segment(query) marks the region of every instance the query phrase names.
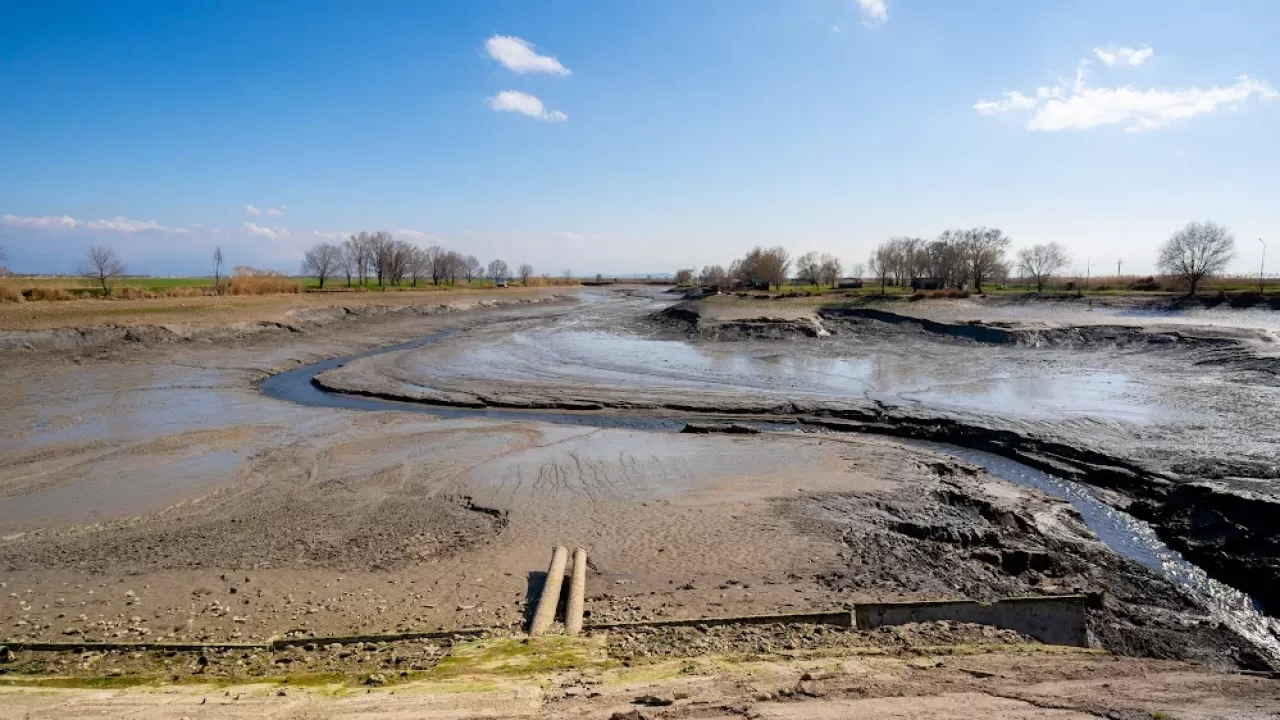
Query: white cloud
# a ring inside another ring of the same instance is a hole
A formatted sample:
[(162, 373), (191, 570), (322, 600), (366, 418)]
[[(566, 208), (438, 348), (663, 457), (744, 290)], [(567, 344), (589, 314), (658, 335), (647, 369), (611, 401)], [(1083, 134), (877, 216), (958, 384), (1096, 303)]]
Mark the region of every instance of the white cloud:
[(294, 232), (286, 228), (275, 226), (261, 226), (247, 222), (243, 224), (242, 229), (249, 234), (262, 236), (271, 239), (277, 239), (294, 236)]
[(250, 203), (245, 205), (245, 210), (248, 214), (256, 216), (261, 215), (262, 211)]
[(539, 98), (522, 92), (510, 90), (500, 91), (495, 97), (489, 99), (489, 107), (496, 111), (508, 111), (521, 113), (539, 120), (553, 122), (563, 122), (569, 118), (566, 114), (558, 110), (547, 110)]
[(276, 217), (280, 217), (285, 214), (282, 208), (270, 208), (265, 212), (269, 216)]
[(980, 114), (989, 115), (1016, 110), (1022, 110), (1034, 108), (1038, 102), (1037, 98), (1028, 97), (1017, 91), (1004, 93), (1004, 99), (997, 101), (980, 101), (974, 105), (974, 109)]
[(73, 229), (78, 225), (78, 221), (66, 215), (58, 216), (24, 217), (7, 214), (2, 217), (5, 224), (20, 227), (45, 229), (56, 228)]
[(154, 220), (143, 221), (130, 219), (120, 216), (111, 218), (88, 221), (81, 223), (87, 228), (103, 230), (110, 230), (127, 233), (132, 233), (144, 231), (155, 231), (180, 234), (189, 232), (184, 228), (173, 228), (160, 225)]
[(344, 240), (348, 237), (349, 233), (341, 232), (327, 232), (316, 229), (312, 229), (310, 233), (312, 236), (341, 241)]
[(153, 231), (182, 234), (189, 231), (185, 228), (175, 228), (163, 226), (153, 220), (142, 221), (118, 216), (112, 218), (83, 221), (67, 216), (21, 217), (7, 214), (2, 217), (6, 224), (21, 227), (47, 229), (73, 229), (81, 227), (97, 230), (109, 230), (127, 233), (133, 233), (145, 231)]
[(439, 238), (436, 237), (424, 232), (412, 229), (401, 228), (394, 231), (394, 235), (404, 236), (413, 240), (422, 241), (428, 240), (439, 241)]
[(1139, 48), (1113, 47), (1108, 49), (1094, 48), (1095, 55), (1107, 66), (1139, 66), (1155, 55), (1153, 50), (1150, 46), (1144, 45)]
[(556, 233), (557, 235), (566, 239), (571, 240), (576, 240), (581, 238), (580, 234), (573, 232), (564, 231)]
[(563, 66), (555, 57), (538, 55), (532, 44), (520, 38), (512, 36), (494, 35), (486, 41), (485, 48), (489, 56), (507, 68), (518, 73), (546, 73), (564, 76), (570, 75), (571, 71)]
[(887, 0), (857, 0), (860, 9), (863, 25), (870, 26), (882, 25), (888, 21)]
[(1272, 100), (1280, 96), (1268, 82), (1242, 74), (1233, 85), (1222, 87), (1174, 89), (1138, 89), (1131, 86), (1111, 87), (1089, 87), (1084, 80), (1083, 69), (1079, 69), (1073, 82), (1059, 82), (1055, 87), (1038, 87), (1033, 98), (1017, 91), (1004, 93), (1003, 100), (982, 100), (972, 107), (981, 115), (992, 115), (1008, 112), (1034, 110), (1027, 129), (1034, 131), (1054, 131), (1092, 128), (1107, 125), (1123, 125), (1126, 132), (1138, 132), (1155, 129), (1195, 116), (1238, 107), (1255, 96), (1261, 100)]

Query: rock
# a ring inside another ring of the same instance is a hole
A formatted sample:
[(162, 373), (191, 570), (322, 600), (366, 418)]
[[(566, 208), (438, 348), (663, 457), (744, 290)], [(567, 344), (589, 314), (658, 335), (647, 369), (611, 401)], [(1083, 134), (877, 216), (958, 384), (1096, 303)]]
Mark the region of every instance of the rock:
[(636, 709), (624, 712), (615, 712), (610, 716), (610, 720), (649, 720), (649, 716)]
[(380, 673), (372, 673), (362, 681), (363, 684), (374, 687), (379, 687), (386, 684), (386, 677)]
[(670, 697), (654, 695), (644, 695), (635, 697), (634, 704), (656, 707), (670, 706), (675, 702), (674, 698)]
[(0, 645), (0, 663), (11, 663), (15, 661), (16, 657), (13, 651), (6, 646)]
[(757, 428), (737, 423), (687, 423), (681, 431), (682, 433), (699, 434), (710, 434), (714, 433), (727, 434), (759, 434), (761, 431)]

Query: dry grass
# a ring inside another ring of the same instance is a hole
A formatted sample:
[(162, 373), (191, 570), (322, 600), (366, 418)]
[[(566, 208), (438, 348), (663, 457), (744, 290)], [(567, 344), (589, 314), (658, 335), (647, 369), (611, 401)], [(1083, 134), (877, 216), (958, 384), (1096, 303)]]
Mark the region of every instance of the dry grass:
[[(0, 329), (44, 329), (91, 326), (107, 323), (121, 325), (169, 323), (199, 326), (218, 326), (246, 322), (290, 322), (290, 311), (339, 307), (353, 303), (393, 307), (418, 304), (439, 304), (443, 299), (438, 291), (373, 292), (360, 294), (300, 293), (232, 296), (228, 294), (217, 295), (211, 294), (189, 297), (158, 297), (150, 299), (105, 301), (97, 298), (83, 298), (70, 302), (0, 303)], [(505, 289), (459, 289), (449, 294), (448, 301), (463, 303), (484, 299), (508, 299), (514, 297), (543, 297), (560, 292), (554, 289), (522, 288)]]
[(31, 288), (28, 292), (28, 299), (34, 301), (66, 301), (73, 300), (74, 296), (65, 289), (57, 286), (51, 286), (42, 285)]
[(0, 302), (5, 302), (20, 303), (25, 301), (25, 297), (17, 286), (6, 283), (0, 283)]
[(261, 295), (301, 293), (303, 289), (302, 280), (283, 277), (261, 276), (250, 276), (246, 275), (233, 277), (227, 291), (230, 295)]

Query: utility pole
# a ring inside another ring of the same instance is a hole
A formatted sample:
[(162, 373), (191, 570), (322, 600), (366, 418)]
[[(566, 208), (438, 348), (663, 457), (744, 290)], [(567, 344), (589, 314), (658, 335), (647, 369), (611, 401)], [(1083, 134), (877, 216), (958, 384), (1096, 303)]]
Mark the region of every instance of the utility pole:
[(1118, 259), (1117, 262), (1117, 277), (1118, 279), (1121, 275), (1121, 271), (1122, 259)]
[(1091, 257), (1086, 257), (1086, 278), (1084, 288), (1086, 290), (1088, 289), (1091, 273)]

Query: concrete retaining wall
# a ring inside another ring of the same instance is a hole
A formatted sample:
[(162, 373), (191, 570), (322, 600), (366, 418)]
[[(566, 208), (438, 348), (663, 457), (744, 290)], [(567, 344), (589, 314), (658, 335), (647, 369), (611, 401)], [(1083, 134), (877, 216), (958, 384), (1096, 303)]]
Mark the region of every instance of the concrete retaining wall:
[(857, 604), (853, 610), (856, 627), (864, 630), (884, 626), (945, 620), (987, 625), (1012, 630), (1047, 644), (1088, 647), (1089, 641), (1086, 623), (1086, 609), (1096, 600), (1086, 595), (1047, 597), (1007, 598), (991, 603), (972, 601), (935, 601)]

